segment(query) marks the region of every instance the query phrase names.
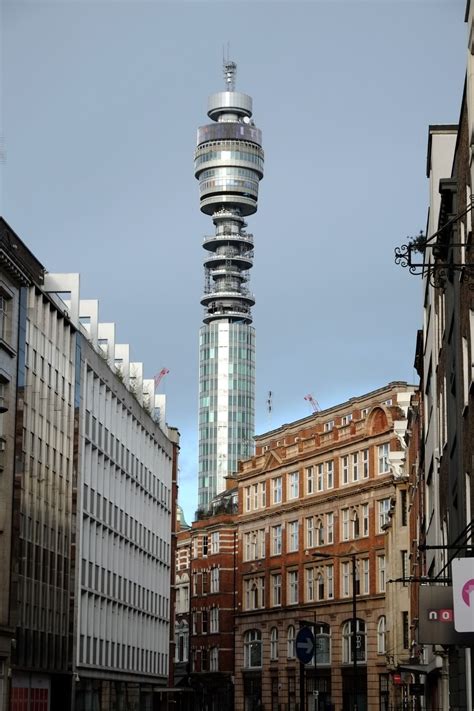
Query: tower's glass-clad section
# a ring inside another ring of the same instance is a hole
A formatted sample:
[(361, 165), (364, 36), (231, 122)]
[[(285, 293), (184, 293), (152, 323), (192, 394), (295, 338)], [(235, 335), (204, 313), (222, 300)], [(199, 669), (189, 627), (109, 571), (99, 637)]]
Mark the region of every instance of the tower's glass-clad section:
[(199, 128), (195, 156), (195, 175), (199, 182), (201, 211), (212, 217), (215, 233), (204, 238), (205, 260), (205, 287), (201, 303), (205, 308), (200, 338), (199, 417), (199, 461), (198, 506), (203, 509), (213, 497), (225, 489), (225, 477), (236, 470), (238, 460), (253, 453), (255, 386), (255, 338), (251, 310), (255, 300), (248, 287), (250, 269), (253, 263), (253, 235), (247, 233), (245, 218), (257, 210), (259, 180), (263, 177), (263, 150), (261, 146), (261, 133), (252, 120), (252, 98), (234, 90), (235, 64), (228, 61), (225, 65), (225, 74), (228, 90), (210, 96), (207, 115), (215, 122)]

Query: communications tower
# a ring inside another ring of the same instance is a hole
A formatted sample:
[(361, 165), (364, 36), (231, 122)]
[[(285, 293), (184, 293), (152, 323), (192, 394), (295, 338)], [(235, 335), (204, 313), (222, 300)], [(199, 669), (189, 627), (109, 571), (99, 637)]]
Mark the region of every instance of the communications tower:
[(206, 251), (204, 262), (205, 286), (201, 303), (204, 308), (203, 325), (200, 330), (198, 507), (203, 509), (215, 495), (225, 490), (225, 476), (236, 471), (238, 460), (253, 454), (255, 406), (255, 331), (252, 325), (251, 307), (255, 304), (255, 298), (249, 290), (249, 272), (253, 263), (254, 236), (246, 231), (246, 217), (256, 212), (259, 183), (263, 176), (264, 155), (261, 142), (261, 132), (252, 121), (252, 98), (235, 90), (236, 63), (224, 61), (225, 90), (211, 95), (208, 101), (208, 116), (214, 122), (198, 128), (194, 165), (199, 185), (201, 211), (212, 218), (216, 232), (204, 238), (203, 246)]

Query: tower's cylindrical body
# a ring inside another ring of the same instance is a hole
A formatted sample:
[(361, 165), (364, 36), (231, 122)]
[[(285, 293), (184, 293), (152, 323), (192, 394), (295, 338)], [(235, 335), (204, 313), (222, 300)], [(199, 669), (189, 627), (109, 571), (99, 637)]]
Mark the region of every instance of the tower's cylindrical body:
[(259, 180), (263, 177), (264, 154), (261, 145), (261, 131), (252, 124), (252, 98), (234, 90), (216, 93), (209, 98), (208, 116), (215, 122), (199, 128), (195, 156), (195, 175), (199, 182), (201, 211), (212, 217), (216, 233), (204, 238), (205, 258), (205, 287), (201, 302), (205, 310), (200, 336), (199, 411), (199, 461), (198, 506), (204, 509), (211, 499), (226, 488), (225, 477), (236, 470), (238, 460), (250, 456), (253, 451), (255, 408), (255, 338), (251, 310), (256, 300), (248, 287), (250, 269), (253, 263), (253, 236), (246, 232), (246, 218), (257, 210)]

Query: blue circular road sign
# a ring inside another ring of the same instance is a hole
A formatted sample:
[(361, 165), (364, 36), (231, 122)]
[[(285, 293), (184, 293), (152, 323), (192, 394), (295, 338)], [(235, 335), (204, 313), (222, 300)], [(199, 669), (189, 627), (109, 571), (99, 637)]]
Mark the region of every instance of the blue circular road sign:
[(315, 642), (312, 630), (308, 627), (302, 627), (299, 631), (297, 635), (295, 644), (296, 648), (296, 653), (298, 660), (304, 664), (309, 663), (314, 656), (315, 646)]

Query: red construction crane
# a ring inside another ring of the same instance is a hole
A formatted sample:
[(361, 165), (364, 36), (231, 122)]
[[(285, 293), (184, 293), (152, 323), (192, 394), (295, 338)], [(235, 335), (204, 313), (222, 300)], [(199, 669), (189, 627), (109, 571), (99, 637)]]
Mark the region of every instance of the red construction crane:
[(304, 396), (304, 400), (308, 401), (311, 405), (314, 413), (321, 411), (321, 408), (318, 402), (312, 395), (313, 394), (306, 394), (308, 395)]
[(162, 379), (162, 378), (170, 372), (166, 367), (163, 367), (160, 371), (159, 373), (155, 374), (154, 379), (155, 392), (157, 390)]

